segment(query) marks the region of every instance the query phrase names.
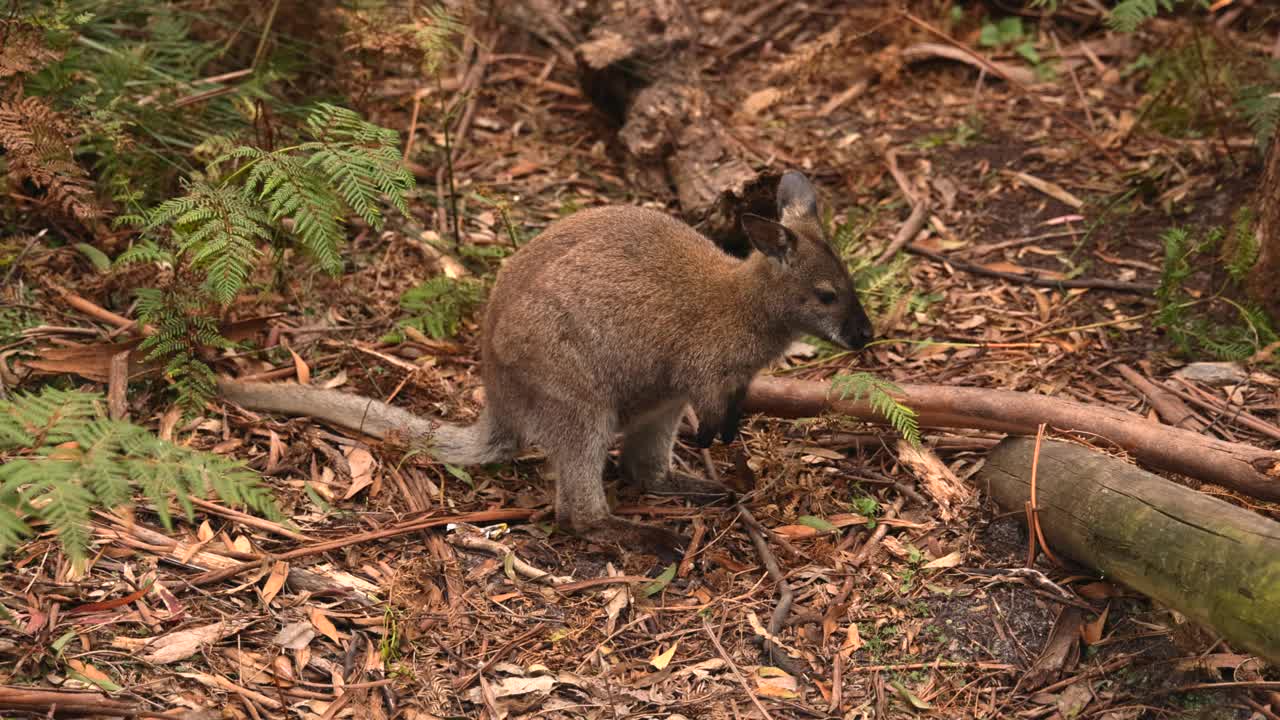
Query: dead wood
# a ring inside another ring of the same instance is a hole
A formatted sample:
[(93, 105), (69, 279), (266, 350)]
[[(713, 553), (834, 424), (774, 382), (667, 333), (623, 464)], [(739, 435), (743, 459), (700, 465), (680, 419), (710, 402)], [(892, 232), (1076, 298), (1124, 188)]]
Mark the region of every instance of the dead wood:
[[(1036, 489), (1039, 523), (1048, 543), (1057, 551), (1149, 596), (1219, 633), (1234, 645), (1276, 662), (1280, 656), (1280, 573), (1280, 524), (1253, 512), (1171, 482), (1129, 464), (1073, 443), (1046, 440), (1039, 451)], [(1010, 437), (997, 446), (978, 475), (999, 505), (1008, 510), (1020, 510), (1030, 497), (1030, 469), (1036, 451), (1032, 439)]]
[[(1216, 484), (1266, 501), (1280, 500), (1280, 453), (1207, 437), (1191, 431), (1164, 426), (1133, 413), (1101, 405), (1091, 405), (1030, 393), (980, 388), (903, 384), (903, 402), (917, 412), (921, 426), (977, 429), (1017, 434), (1034, 434), (1041, 422), (1060, 433), (1074, 433), (1096, 442), (1113, 443), (1150, 466)], [(829, 384), (759, 376), (751, 385), (743, 407), (747, 411), (794, 418), (835, 412), (875, 422), (883, 422), (866, 401), (854, 401), (832, 396)]]
[[(737, 224), (739, 206), (756, 191), (759, 177), (743, 148), (722, 123), (703, 82), (694, 49), (697, 34), (696, 21), (679, 1), (664, 0), (640, 5), (620, 5), (602, 17), (575, 50), (580, 83), (587, 98), (616, 125), (619, 144), (625, 151), (627, 180), (655, 194), (666, 195), (674, 187), (683, 216), (715, 240), (730, 245), (742, 240)], [(763, 179), (768, 201), (764, 216), (776, 215), (772, 200), (778, 175)]]
[(1202, 430), (1205, 426), (1177, 395), (1149, 380), (1127, 365), (1117, 363), (1116, 368), (1123, 378), (1145, 397), (1164, 422), (1173, 426), (1196, 431)]
[(8, 686), (0, 686), (0, 707), (9, 712), (32, 713), (49, 717), (56, 717), (72, 715), (164, 717), (160, 713), (140, 711), (133, 703), (115, 700), (101, 693), (53, 690)]
[[(1042, 422), (1060, 433), (1075, 433), (1092, 440), (1113, 443), (1148, 465), (1226, 487), (1263, 500), (1280, 501), (1280, 453), (1211, 438), (1187, 430), (1164, 426), (1127, 411), (1028, 393), (980, 388), (903, 384), (903, 402), (917, 412), (922, 427), (964, 428), (1031, 435)], [(219, 380), (219, 391), (225, 398), (251, 410), (311, 417), (340, 427), (382, 439), (395, 434), (406, 440), (431, 436), (436, 422), (367, 397), (287, 383), (271, 384)], [(865, 400), (856, 401), (833, 396), (829, 384), (761, 376), (752, 381), (743, 407), (746, 411), (791, 418), (808, 417), (834, 412), (874, 422), (884, 421)]]
[(1047, 277), (1031, 271), (1024, 273), (1007, 272), (956, 259), (914, 243), (906, 243), (905, 248), (908, 252), (928, 258), (962, 271), (977, 275), (993, 277), (1027, 285), (1057, 289), (1100, 289), (1142, 295), (1151, 295), (1156, 289), (1155, 285), (1103, 279), (1076, 278), (1072, 279)]
[(1247, 281), (1247, 285), (1250, 295), (1265, 308), (1272, 318), (1280, 319), (1280, 283), (1275, 283), (1275, 278), (1280, 275), (1280, 124), (1270, 140), (1264, 172), (1256, 198), (1258, 215), (1256, 237), (1259, 243), (1259, 255)]

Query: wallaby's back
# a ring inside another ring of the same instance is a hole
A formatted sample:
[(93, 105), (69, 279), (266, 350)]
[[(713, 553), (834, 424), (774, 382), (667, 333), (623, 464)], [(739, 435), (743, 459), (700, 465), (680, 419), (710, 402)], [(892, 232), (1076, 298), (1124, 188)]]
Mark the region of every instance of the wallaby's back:
[(507, 261), (499, 273), (490, 299), (484, 325), (483, 364), (487, 398), (519, 416), (505, 418), (518, 424), (541, 421), (539, 417), (523, 417), (522, 409), (540, 417), (539, 406), (527, 406), (511, 395), (537, 389), (538, 396), (553, 395), (570, 404), (586, 404), (612, 411), (621, 425), (646, 409), (646, 401), (658, 402), (700, 381), (736, 356), (735, 349), (716, 345), (716, 337), (745, 342), (758, 336), (742, 282), (745, 263), (725, 253), (699, 232), (661, 212), (637, 207), (613, 206), (585, 210), (556, 222)]

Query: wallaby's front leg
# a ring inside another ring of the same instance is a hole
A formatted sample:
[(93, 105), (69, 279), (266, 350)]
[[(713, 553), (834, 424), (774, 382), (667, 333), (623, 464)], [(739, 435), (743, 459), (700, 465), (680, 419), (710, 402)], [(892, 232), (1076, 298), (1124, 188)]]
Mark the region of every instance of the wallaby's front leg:
[(699, 422), (699, 427), (695, 442), (698, 447), (707, 448), (711, 446), (718, 435), (723, 443), (729, 444), (737, 437), (742, 415), (742, 404), (746, 394), (746, 384), (726, 392), (712, 393), (707, 398), (694, 398), (693, 407)]

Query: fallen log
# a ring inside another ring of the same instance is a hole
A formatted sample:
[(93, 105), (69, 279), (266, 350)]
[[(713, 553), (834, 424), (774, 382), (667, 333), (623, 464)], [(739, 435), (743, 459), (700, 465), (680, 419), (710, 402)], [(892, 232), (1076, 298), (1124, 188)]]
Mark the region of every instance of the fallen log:
[[(1146, 595), (1212, 629), (1236, 646), (1277, 663), (1280, 659), (1280, 523), (1169, 481), (1124, 462), (1073, 443), (1046, 440), (1040, 449), (1035, 480), (1039, 525), (1050, 548)], [(1021, 511), (1029, 499), (1034, 439), (1008, 437), (993, 450), (977, 477), (1000, 506), (1010, 511)]]
[[(1280, 501), (1280, 453), (1208, 437), (1191, 431), (1161, 425), (1133, 413), (1104, 406), (1096, 406), (1029, 393), (978, 388), (902, 384), (903, 402), (917, 412), (921, 427), (984, 429), (1013, 434), (1033, 434), (1042, 422), (1059, 433), (1077, 433), (1094, 441), (1111, 442), (1150, 466), (1215, 484), (1264, 500)], [(435, 421), (366, 397), (292, 384), (249, 383), (219, 379), (221, 396), (250, 410), (309, 416), (340, 427), (383, 439), (394, 432), (406, 439), (431, 436), (435, 428)], [(835, 412), (875, 423), (884, 420), (867, 402), (833, 396), (830, 384), (760, 376), (751, 383), (744, 404), (744, 411), (783, 417), (807, 417)]]
[[(0, 690), (0, 709), (9, 712), (31, 713), (39, 716), (52, 717), (62, 717), (70, 715), (122, 716), (139, 716), (140, 709), (132, 703), (116, 700), (100, 693), (85, 691), (50, 690), (42, 688), (1, 685)], [(163, 717), (159, 712), (144, 712), (143, 717)]]
[[(901, 384), (903, 403), (916, 411), (921, 427), (966, 428), (1017, 434), (1034, 434), (1041, 423), (1062, 434), (1076, 434), (1095, 443), (1110, 443), (1129, 452), (1146, 465), (1225, 487), (1266, 501), (1280, 501), (1280, 453), (1209, 437), (1187, 430), (1166, 426), (1130, 412), (1106, 406), (1087, 404), (1030, 393), (970, 387)], [(744, 403), (744, 411), (796, 418), (834, 412), (873, 422), (884, 422), (867, 401), (856, 401), (833, 395), (828, 384), (761, 376), (753, 380)]]

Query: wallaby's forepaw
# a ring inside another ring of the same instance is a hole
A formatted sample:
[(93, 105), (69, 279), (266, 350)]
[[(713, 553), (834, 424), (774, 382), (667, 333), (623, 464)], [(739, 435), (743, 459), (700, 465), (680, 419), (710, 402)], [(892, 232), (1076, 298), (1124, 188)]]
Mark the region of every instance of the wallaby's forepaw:
[(676, 495), (687, 496), (693, 499), (704, 499), (708, 501), (712, 501), (732, 494), (732, 489), (718, 482), (673, 470), (662, 477), (651, 480), (644, 484), (644, 491), (653, 494)]
[(603, 544), (615, 544), (627, 549), (637, 549), (655, 554), (664, 562), (673, 562), (680, 558), (687, 543), (686, 539), (671, 531), (658, 526), (634, 522), (615, 517), (611, 517), (597, 523), (590, 529), (580, 534), (591, 540)]

